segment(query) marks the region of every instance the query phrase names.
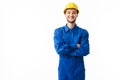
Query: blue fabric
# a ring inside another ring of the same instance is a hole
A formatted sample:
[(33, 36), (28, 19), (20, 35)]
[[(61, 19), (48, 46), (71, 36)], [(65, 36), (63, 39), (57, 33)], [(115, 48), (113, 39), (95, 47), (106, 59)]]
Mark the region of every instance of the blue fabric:
[[(55, 29), (54, 34), (54, 46), (56, 51), (59, 55), (59, 59), (58, 74), (59, 80), (85, 80), (85, 72), (84, 61), (83, 56), (85, 56), (89, 54), (89, 34), (87, 30), (81, 28), (76, 25), (71, 29), (70, 30), (66, 24), (65, 26)], [(77, 48), (77, 44), (79, 43), (80, 44), (80, 48)]]

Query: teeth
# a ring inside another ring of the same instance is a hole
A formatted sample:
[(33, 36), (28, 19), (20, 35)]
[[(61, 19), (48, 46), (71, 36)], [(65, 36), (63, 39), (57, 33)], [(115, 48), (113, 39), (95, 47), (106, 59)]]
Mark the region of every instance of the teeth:
[(74, 18), (70, 18), (68, 19), (72, 19)]

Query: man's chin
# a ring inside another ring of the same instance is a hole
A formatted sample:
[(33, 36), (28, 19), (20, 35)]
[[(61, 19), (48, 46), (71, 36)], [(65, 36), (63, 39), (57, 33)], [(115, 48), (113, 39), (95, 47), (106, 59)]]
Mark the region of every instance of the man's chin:
[(76, 20), (72, 21), (66, 20), (70, 23), (75, 23)]

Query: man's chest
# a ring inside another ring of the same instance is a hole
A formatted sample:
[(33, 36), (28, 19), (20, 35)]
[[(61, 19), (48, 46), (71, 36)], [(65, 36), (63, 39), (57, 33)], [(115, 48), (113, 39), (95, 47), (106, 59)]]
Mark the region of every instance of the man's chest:
[(81, 36), (82, 38), (81, 32), (77, 31), (71, 31), (63, 33), (63, 37), (62, 35), (64, 41), (66, 42), (64, 43), (76, 43), (76, 44), (81, 42)]

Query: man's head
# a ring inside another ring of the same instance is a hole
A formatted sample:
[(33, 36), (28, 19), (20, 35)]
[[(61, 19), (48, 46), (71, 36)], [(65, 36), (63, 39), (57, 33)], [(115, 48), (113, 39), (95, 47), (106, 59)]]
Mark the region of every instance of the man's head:
[(64, 14), (65, 14), (67, 9), (75, 9), (77, 12), (78, 14), (79, 12), (78, 6), (73, 2), (71, 2), (67, 4), (64, 9)]
[(79, 10), (76, 4), (72, 2), (71, 2), (67, 4), (64, 9), (64, 13), (68, 22), (70, 23), (74, 23), (75, 22), (79, 12)]

